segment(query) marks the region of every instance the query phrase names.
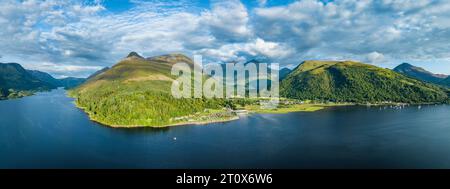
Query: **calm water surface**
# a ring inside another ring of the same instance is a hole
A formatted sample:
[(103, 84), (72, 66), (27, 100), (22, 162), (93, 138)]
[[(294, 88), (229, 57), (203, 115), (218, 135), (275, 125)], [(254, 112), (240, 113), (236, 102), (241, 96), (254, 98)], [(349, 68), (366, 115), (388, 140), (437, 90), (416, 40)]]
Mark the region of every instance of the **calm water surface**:
[(73, 99), (67, 97), (62, 89), (16, 100), (0, 101), (0, 168), (450, 168), (450, 106), (445, 105), (435, 106), (410, 107), (402, 110), (359, 107), (340, 107), (312, 113), (295, 113), (276, 115), (256, 115), (246, 116), (236, 121), (198, 126), (183, 126), (164, 129), (112, 129), (90, 121), (84, 112), (73, 106)]

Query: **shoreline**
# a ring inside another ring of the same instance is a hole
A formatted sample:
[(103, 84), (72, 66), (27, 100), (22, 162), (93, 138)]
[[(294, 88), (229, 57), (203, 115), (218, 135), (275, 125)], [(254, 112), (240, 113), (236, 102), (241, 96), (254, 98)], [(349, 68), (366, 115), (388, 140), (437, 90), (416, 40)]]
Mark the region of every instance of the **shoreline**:
[(22, 99), (22, 98), (34, 96), (38, 94), (39, 93), (50, 92), (54, 90), (57, 90), (57, 88), (53, 89), (37, 90), (30, 90), (18, 91), (18, 93), (17, 94), (10, 97), (8, 96), (4, 97), (0, 97), (0, 101), (14, 100), (18, 99)]
[[(85, 111), (85, 108), (80, 106), (74, 101), (73, 104), (82, 111), (88, 116), (89, 120), (97, 123), (103, 126), (116, 129), (130, 129), (147, 128), (160, 129), (172, 127), (183, 126), (195, 126), (211, 124), (216, 123), (223, 123), (237, 120), (241, 119), (239, 115), (224, 119), (216, 120), (201, 121), (183, 122), (158, 126), (133, 125), (113, 125), (101, 122), (92, 117), (90, 112)], [(385, 106), (401, 105), (412, 106), (428, 105), (439, 104), (446, 104), (444, 103), (420, 103), (412, 104), (400, 103), (378, 104), (371, 104), (371, 105), (352, 103), (345, 104), (308, 104), (314, 107), (318, 107), (312, 110), (306, 109), (283, 110), (261, 111), (248, 111), (246, 115), (257, 114), (285, 114), (299, 112), (310, 112), (312, 113), (318, 111), (327, 109), (332, 107), (355, 106), (369, 106), (367, 107), (374, 106), (372, 107)]]
[(221, 123), (233, 121), (238, 120), (240, 119), (239, 115), (234, 117), (229, 118), (231, 119), (212, 121), (214, 120), (208, 121), (197, 121), (184, 123), (182, 122), (174, 124), (165, 125), (161, 126), (144, 126), (138, 125), (125, 126), (119, 125), (109, 125), (101, 123), (97, 121), (96, 122), (106, 126), (108, 127), (120, 129), (121, 128), (125, 129), (144, 128), (152, 128), (156, 129), (161, 128), (165, 128), (181, 126), (191, 126), (196, 125), (196, 126), (200, 125), (204, 125), (216, 123)]
[(114, 125), (108, 124), (96, 119), (91, 116), (91, 113), (85, 110), (85, 107), (78, 105), (75, 101), (71, 102), (75, 105), (75, 107), (81, 110), (88, 116), (89, 120), (109, 128), (125, 129), (144, 128), (154, 128), (156, 129), (161, 128), (165, 128), (179, 126), (199, 125), (203, 125), (215, 123), (220, 123), (232, 121), (240, 119), (238, 115), (231, 117), (227, 119), (218, 120), (198, 121), (186, 122), (182, 122), (158, 126), (154, 126), (136, 125)]

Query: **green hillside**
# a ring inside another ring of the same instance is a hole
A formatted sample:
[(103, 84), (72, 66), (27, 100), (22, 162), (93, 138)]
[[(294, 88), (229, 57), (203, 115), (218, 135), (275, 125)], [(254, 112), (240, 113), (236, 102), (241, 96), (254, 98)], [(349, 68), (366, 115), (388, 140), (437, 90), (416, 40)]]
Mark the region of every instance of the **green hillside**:
[(89, 80), (102, 73), (108, 70), (110, 68), (108, 67), (104, 67), (103, 69), (99, 70), (92, 74), (88, 77), (87, 76), (86, 80)]
[(55, 86), (49, 83), (40, 80), (34, 77), (26, 70), (20, 65), (16, 63), (0, 63), (0, 99), (5, 99), (16, 98), (30, 95), (37, 91), (47, 90), (55, 88)]
[(120, 126), (124, 127), (143, 126), (163, 126), (180, 124), (185, 123), (194, 123), (207, 122), (211, 120), (236, 118), (227, 112), (223, 112), (222, 108), (227, 106), (225, 101), (221, 100), (193, 99), (176, 99), (172, 97), (170, 88), (175, 77), (170, 74), (172, 65), (179, 62), (183, 62), (193, 65), (192, 60), (185, 56), (180, 54), (174, 54), (148, 58), (146, 59), (132, 53), (128, 57), (118, 63), (111, 68), (95, 76), (82, 85), (71, 91), (70, 95), (76, 98), (77, 105), (82, 108), (90, 115), (91, 119), (110, 126)]
[(395, 71), (402, 74), (419, 80), (428, 82), (436, 84), (440, 84), (444, 79), (448, 77), (447, 75), (439, 74), (435, 74), (424, 69), (420, 67), (417, 67), (407, 63), (403, 63), (393, 69)]
[(373, 103), (390, 101), (394, 102), (417, 103), (442, 102), (448, 99), (446, 92), (437, 86), (419, 81), (402, 75), (391, 70), (357, 62), (345, 61), (346, 62), (332, 61), (305, 61), (295, 69), (281, 82), (280, 91), (280, 95), (291, 98), (306, 100), (325, 100), (345, 102), (358, 102), (360, 103), (373, 102)]

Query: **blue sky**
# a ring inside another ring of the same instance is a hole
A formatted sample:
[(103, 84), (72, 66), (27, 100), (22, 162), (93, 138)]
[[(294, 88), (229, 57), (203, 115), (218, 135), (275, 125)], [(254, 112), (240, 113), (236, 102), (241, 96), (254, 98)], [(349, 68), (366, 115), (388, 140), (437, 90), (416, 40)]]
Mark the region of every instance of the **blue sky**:
[(131, 51), (135, 51), (147, 57), (169, 53), (183, 53), (191, 56), (195, 54), (203, 55), (205, 61), (210, 62), (244, 61), (254, 58), (260, 58), (286, 66), (292, 67), (305, 60), (317, 59), (322, 60), (353, 60), (367, 62), (378, 66), (392, 68), (403, 62), (409, 62), (437, 73), (450, 74), (450, 2), (446, 0), (302, 0), (226, 0), (173, 1), (153, 0), (51, 0), (3, 0), (0, 6), (0, 62), (17, 62), (29, 69), (35, 69), (48, 72), (57, 77), (73, 76), (84, 77), (103, 67), (113, 65)]

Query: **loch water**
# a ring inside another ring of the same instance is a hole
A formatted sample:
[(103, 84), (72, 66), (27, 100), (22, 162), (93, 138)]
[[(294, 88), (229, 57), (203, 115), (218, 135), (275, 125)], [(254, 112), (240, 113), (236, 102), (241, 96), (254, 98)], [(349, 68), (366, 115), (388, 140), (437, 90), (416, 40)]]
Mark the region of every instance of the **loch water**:
[(244, 116), (235, 121), (202, 125), (181, 126), (159, 129), (146, 128), (128, 129), (120, 129), (110, 128), (91, 121), (85, 113), (74, 106), (73, 99), (66, 96), (66, 91), (59, 89), (19, 99), (0, 101), (0, 168), (285, 168), (289, 169), (300, 168), (450, 168), (450, 105), (410, 106), (402, 109), (352, 106), (331, 108), (315, 112), (300, 112), (284, 114), (256, 114)]

